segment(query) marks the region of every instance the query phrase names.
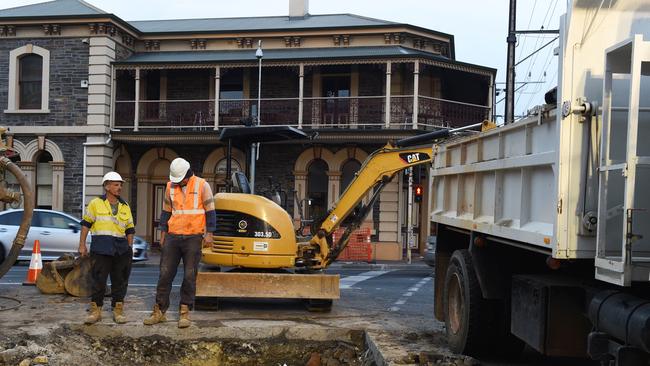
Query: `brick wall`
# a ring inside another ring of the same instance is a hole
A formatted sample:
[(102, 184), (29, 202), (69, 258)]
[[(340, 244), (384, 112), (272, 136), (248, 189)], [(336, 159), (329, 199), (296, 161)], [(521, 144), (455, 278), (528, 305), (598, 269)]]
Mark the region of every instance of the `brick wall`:
[(209, 94), (214, 78), (210, 77), (210, 70), (206, 69), (197, 69), (193, 70), (168, 70), (168, 88), (167, 97), (172, 100), (175, 99), (189, 100), (194, 99), (209, 99)]
[(85, 137), (75, 136), (48, 136), (48, 138), (58, 145), (62, 152), (65, 160), (64, 183), (64, 192), (63, 207), (64, 211), (76, 217), (81, 217), (83, 168), (83, 144), (86, 140)]
[[(55, 125), (62, 126), (85, 125), (87, 121), (87, 110), (88, 90), (80, 86), (82, 80), (88, 80), (88, 60), (89, 52), (88, 45), (81, 42), (80, 38), (66, 38), (44, 39), (0, 39), (0, 124), (12, 126), (23, 126), (27, 125), (36, 126)], [(9, 66), (9, 52), (28, 43), (47, 49), (50, 53), (50, 75), (49, 114), (4, 114), (3, 110), (7, 109)]]

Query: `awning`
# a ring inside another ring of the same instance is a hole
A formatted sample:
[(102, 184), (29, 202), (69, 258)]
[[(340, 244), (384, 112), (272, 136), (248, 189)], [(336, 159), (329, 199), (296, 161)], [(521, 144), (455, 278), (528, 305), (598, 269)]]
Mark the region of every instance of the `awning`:
[(250, 127), (227, 127), (222, 129), (219, 138), (222, 141), (226, 141), (230, 139), (237, 142), (245, 142), (249, 143), (256, 142), (272, 142), (299, 139), (309, 139), (309, 135), (302, 131), (290, 126), (252, 126)]

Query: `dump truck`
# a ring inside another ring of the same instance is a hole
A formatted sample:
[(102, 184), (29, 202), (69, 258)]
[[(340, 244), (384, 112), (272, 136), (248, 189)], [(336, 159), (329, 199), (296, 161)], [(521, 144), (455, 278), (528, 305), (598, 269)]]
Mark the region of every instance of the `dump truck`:
[(433, 146), (433, 164), (430, 174), (430, 219), (436, 236), (435, 261), (435, 317), (444, 322), (451, 349), (467, 354), (516, 354), (526, 344), (545, 355), (589, 357), (609, 365), (647, 365), (650, 359), (650, 61), (650, 2), (635, 0), (600, 1), (582, 0), (569, 2), (567, 13), (561, 18), (558, 54), (558, 85), (545, 104), (531, 111), (528, 117), (481, 134), (446, 140)]

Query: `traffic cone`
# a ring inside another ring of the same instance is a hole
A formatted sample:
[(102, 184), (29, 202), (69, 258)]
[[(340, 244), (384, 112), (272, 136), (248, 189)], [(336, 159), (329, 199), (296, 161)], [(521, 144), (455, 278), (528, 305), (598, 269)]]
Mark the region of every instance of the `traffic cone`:
[(27, 275), (27, 277), (23, 285), (35, 285), (37, 278), (41, 271), (43, 267), (41, 257), (40, 244), (39, 240), (35, 240), (32, 252), (29, 269)]

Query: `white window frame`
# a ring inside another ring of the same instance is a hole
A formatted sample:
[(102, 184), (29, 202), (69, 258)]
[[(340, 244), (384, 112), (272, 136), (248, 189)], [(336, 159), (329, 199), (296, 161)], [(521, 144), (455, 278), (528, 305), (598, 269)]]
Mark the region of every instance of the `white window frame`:
[[(30, 44), (28, 44), (10, 51), (9, 56), (9, 72), (8, 101), (7, 108), (3, 113), (50, 113), (49, 107), (50, 61), (50, 54), (49, 50)], [(42, 84), (41, 109), (20, 109), (19, 106), (19, 58), (23, 55), (33, 53), (42, 57)]]

